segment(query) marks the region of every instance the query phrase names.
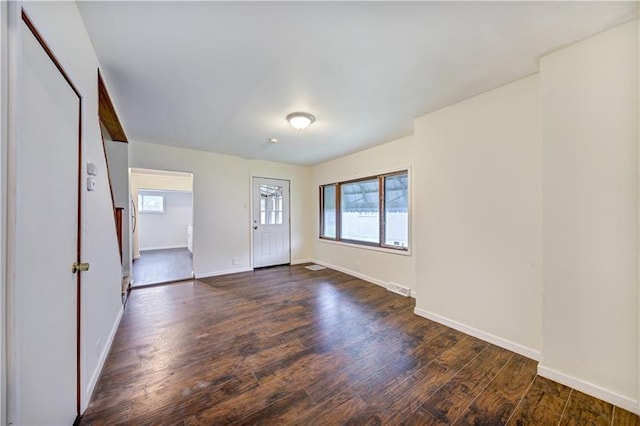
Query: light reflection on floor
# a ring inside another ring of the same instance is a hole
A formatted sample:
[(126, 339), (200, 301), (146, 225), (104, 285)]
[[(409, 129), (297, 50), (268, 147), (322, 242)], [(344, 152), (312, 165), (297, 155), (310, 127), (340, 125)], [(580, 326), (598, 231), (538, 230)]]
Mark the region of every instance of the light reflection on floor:
[[(329, 282), (320, 282), (316, 290), (317, 295), (314, 315), (316, 324), (320, 327), (321, 331), (317, 336), (316, 344), (328, 351), (336, 349), (336, 345), (346, 347), (353, 342), (355, 336), (366, 336), (367, 340), (381, 339), (376, 332), (372, 333), (372, 329), (375, 330), (377, 320), (374, 315), (370, 315), (371, 310), (364, 309), (346, 292), (342, 292)], [(350, 354), (350, 357), (354, 355), (369, 359), (373, 362), (384, 354), (358, 353), (358, 348), (354, 348)], [(411, 338), (405, 335), (401, 326), (392, 327), (398, 336), (395, 344), (402, 345), (405, 338)], [(398, 364), (409, 365), (415, 362), (411, 357), (399, 357), (395, 360)]]

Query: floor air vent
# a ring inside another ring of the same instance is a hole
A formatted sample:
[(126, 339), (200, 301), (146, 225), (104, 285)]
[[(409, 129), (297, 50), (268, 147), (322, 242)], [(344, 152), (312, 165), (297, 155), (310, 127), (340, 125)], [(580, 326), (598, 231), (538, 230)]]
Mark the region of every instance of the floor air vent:
[(305, 267), (305, 268), (313, 271), (317, 271), (321, 270), (326, 269), (326, 267), (321, 265), (313, 264)]
[(406, 287), (401, 286), (397, 284), (389, 282), (388, 284), (387, 282), (387, 290), (406, 297), (410, 297), (411, 293), (411, 289)]

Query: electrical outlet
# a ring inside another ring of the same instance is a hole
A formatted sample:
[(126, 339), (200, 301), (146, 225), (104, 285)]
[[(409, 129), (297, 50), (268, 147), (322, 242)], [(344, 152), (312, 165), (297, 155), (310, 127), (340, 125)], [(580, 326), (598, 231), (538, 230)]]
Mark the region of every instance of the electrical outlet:
[(232, 265), (237, 265), (238, 261), (238, 259), (234, 257), (233, 259), (232, 257)]

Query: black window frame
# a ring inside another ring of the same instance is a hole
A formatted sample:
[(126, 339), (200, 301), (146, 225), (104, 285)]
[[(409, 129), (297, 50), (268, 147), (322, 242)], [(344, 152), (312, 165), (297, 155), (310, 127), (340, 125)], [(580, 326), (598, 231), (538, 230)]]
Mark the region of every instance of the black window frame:
[[(409, 192), (410, 183), (409, 170), (406, 169), (393, 172), (370, 176), (344, 181), (325, 184), (319, 186), (319, 239), (357, 245), (382, 248), (404, 252), (408, 252), (410, 248), (410, 225), (411, 209), (409, 201), (409, 194), (407, 194), (407, 212), (408, 216), (407, 231), (407, 246), (403, 247), (394, 245), (385, 244), (386, 238), (386, 225), (385, 220), (386, 216), (385, 199), (385, 179), (392, 176), (407, 175), (407, 191)], [(377, 180), (378, 180), (378, 209), (379, 239), (378, 243), (365, 241), (342, 238), (341, 220), (342, 204), (342, 185), (366, 181)], [(335, 237), (331, 237), (325, 236), (325, 210), (324, 187), (335, 186)]]

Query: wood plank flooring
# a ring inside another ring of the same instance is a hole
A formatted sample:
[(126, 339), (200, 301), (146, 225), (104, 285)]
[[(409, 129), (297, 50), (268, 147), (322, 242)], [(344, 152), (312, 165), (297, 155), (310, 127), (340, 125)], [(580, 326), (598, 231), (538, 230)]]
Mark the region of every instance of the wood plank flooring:
[(638, 416), (536, 375), (536, 362), (413, 314), (414, 299), (400, 297), (377, 286), (329, 269), (313, 273), (302, 266), (287, 266), (132, 291), (123, 318), (91, 402), (82, 419), (84, 425), (144, 424), (173, 425), (260, 424), (443, 425), (447, 424), (504, 425), (640, 425)]
[(147, 250), (140, 252), (140, 257), (133, 262), (132, 269), (133, 280), (132, 285), (133, 287), (193, 278), (192, 263), (192, 255), (187, 248)]

